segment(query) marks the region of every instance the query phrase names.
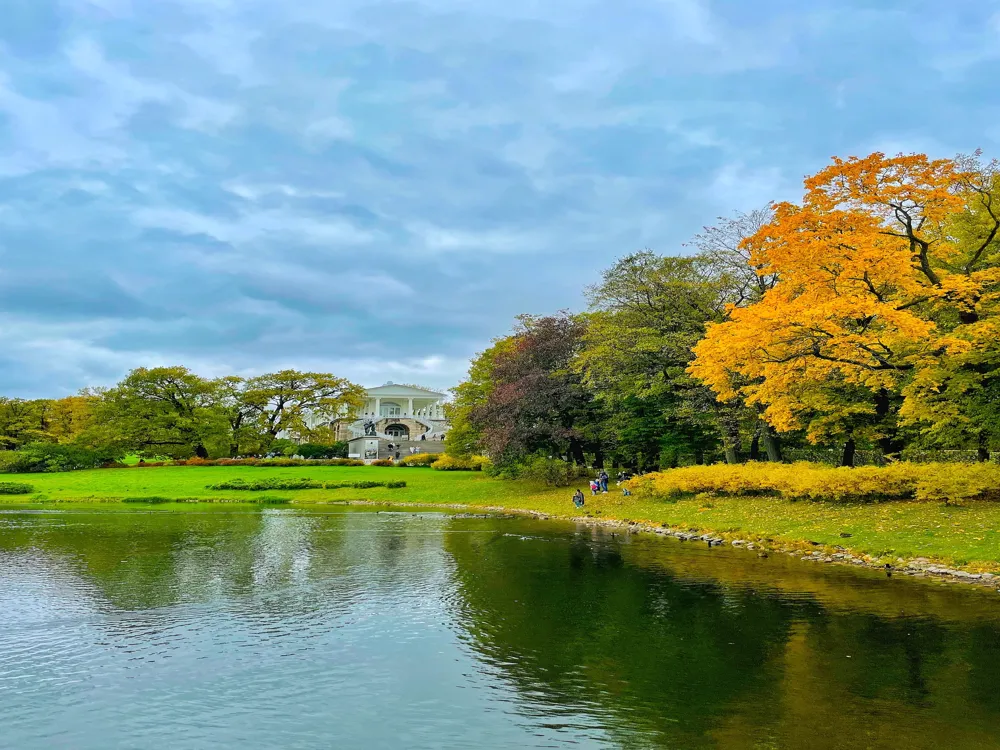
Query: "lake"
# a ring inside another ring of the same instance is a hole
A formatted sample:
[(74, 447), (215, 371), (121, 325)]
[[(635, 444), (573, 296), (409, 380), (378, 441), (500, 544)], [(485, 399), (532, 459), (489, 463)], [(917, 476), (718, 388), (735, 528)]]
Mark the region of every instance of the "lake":
[(1000, 748), (1000, 594), (773, 556), (763, 560), (749, 552), (551, 521), (330, 507), (316, 510), (197, 506), (151, 509), (64, 507), (0, 510), (0, 747), (19, 750), (141, 748), (624, 748)]

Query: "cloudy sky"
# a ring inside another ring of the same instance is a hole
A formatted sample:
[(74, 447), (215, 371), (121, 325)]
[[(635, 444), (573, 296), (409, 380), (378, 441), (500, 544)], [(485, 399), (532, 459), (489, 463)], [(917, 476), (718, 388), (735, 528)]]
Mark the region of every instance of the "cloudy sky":
[(802, 178), (834, 155), (921, 150), (944, 156), (981, 147), (990, 156), (1000, 154), (1000, 17), (994, 3), (967, 0), (218, 0), (4, 0), (0, 30), (0, 395), (65, 395), (85, 386), (112, 383), (132, 366), (180, 363), (206, 375), (291, 367), (332, 371), (371, 386), (389, 380), (448, 387), (462, 377), (469, 357), (510, 326), (512, 315), (582, 307), (581, 289), (617, 256), (645, 247), (671, 254), (714, 217), (798, 194)]

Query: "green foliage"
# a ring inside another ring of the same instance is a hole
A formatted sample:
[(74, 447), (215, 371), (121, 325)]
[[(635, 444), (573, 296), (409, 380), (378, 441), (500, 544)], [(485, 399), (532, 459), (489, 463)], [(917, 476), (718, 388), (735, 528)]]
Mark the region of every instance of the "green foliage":
[[(193, 458), (191, 459), (174, 461), (169, 464), (162, 462), (146, 462), (135, 464), (127, 464), (116, 462), (102, 464), (100, 468), (118, 468), (125, 469), (152, 468), (170, 465), (175, 466), (200, 467), (233, 466), (269, 468), (282, 468), (324, 466), (348, 466), (357, 467), (366, 466), (363, 461), (356, 459), (293, 459), (289, 458), (257, 459), (253, 458), (245, 459), (205, 459)], [(0, 451), (0, 466), (4, 455)]]
[(548, 486), (559, 487), (569, 486), (579, 479), (586, 476), (590, 473), (588, 469), (560, 459), (537, 456), (533, 456), (519, 468), (519, 476), (526, 479), (542, 482)]
[(26, 483), (8, 482), (0, 482), (0, 495), (19, 495), (30, 494), (34, 492), (34, 486)]
[(267, 450), (271, 453), (276, 453), (288, 456), (294, 455), (297, 451), (298, 447), (298, 443), (293, 440), (285, 438), (278, 438), (270, 442)]
[(117, 456), (111, 449), (91, 449), (72, 444), (64, 445), (49, 443), (31, 443), (16, 451), (0, 452), (0, 473), (26, 473), (57, 472), (96, 468), (114, 460)]
[(224, 413), (217, 408), (218, 386), (182, 367), (160, 367), (156, 368), (137, 368), (116, 386), (103, 392), (98, 410), (98, 421), (91, 439), (100, 444), (117, 446), (121, 452), (133, 452), (148, 459), (163, 456), (173, 458), (208, 457), (208, 444), (225, 442), (228, 426)]
[(298, 445), (295, 451), (296, 454), (306, 459), (321, 459), (346, 458), (348, 451), (348, 444), (345, 442), (339, 442), (329, 445), (310, 443), (305, 443)]
[(398, 463), (399, 466), (406, 467), (429, 467), (441, 457), (441, 454), (431, 453), (418, 453), (403, 456)]
[(288, 478), (272, 477), (268, 478), (248, 480), (237, 478), (207, 486), (206, 489), (215, 490), (261, 491), (274, 490), (338, 489), (348, 488), (361, 489), (368, 489), (377, 487), (396, 488), (406, 487), (406, 482), (396, 481), (321, 482), (305, 478)]
[(489, 459), (483, 456), (474, 456), (466, 458), (461, 458), (444, 454), (430, 466), (431, 468), (438, 471), (483, 471), (485, 467), (490, 465)]
[(993, 464), (915, 464), (900, 462), (881, 467), (834, 467), (803, 462), (779, 465), (751, 463), (739, 466), (718, 465), (689, 467), (650, 474), (630, 480), (629, 486), (637, 496), (670, 498), (701, 493), (742, 496), (779, 496), (790, 499), (863, 502), (912, 499), (941, 501), (952, 504), (968, 500), (1000, 500), (1000, 466)]

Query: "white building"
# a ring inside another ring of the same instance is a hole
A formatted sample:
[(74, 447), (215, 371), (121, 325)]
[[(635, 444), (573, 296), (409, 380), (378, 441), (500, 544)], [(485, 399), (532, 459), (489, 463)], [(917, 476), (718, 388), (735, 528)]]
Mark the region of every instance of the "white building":
[(384, 385), (368, 389), (366, 403), (355, 413), (334, 421), (337, 440), (349, 440), (367, 435), (397, 442), (403, 441), (440, 442), (448, 428), (444, 408), (445, 394), (418, 387), (388, 382)]

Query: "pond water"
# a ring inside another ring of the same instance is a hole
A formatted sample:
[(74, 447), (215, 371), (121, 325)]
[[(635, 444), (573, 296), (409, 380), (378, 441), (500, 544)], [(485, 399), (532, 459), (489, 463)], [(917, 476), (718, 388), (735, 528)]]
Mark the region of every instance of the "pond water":
[(229, 509), (228, 508), (0, 510), (0, 747), (19, 750), (141, 748), (524, 748), (528, 747), (635, 748), (1000, 748), (1000, 594), (778, 558), (759, 559), (751, 553), (554, 522), (367, 510)]

